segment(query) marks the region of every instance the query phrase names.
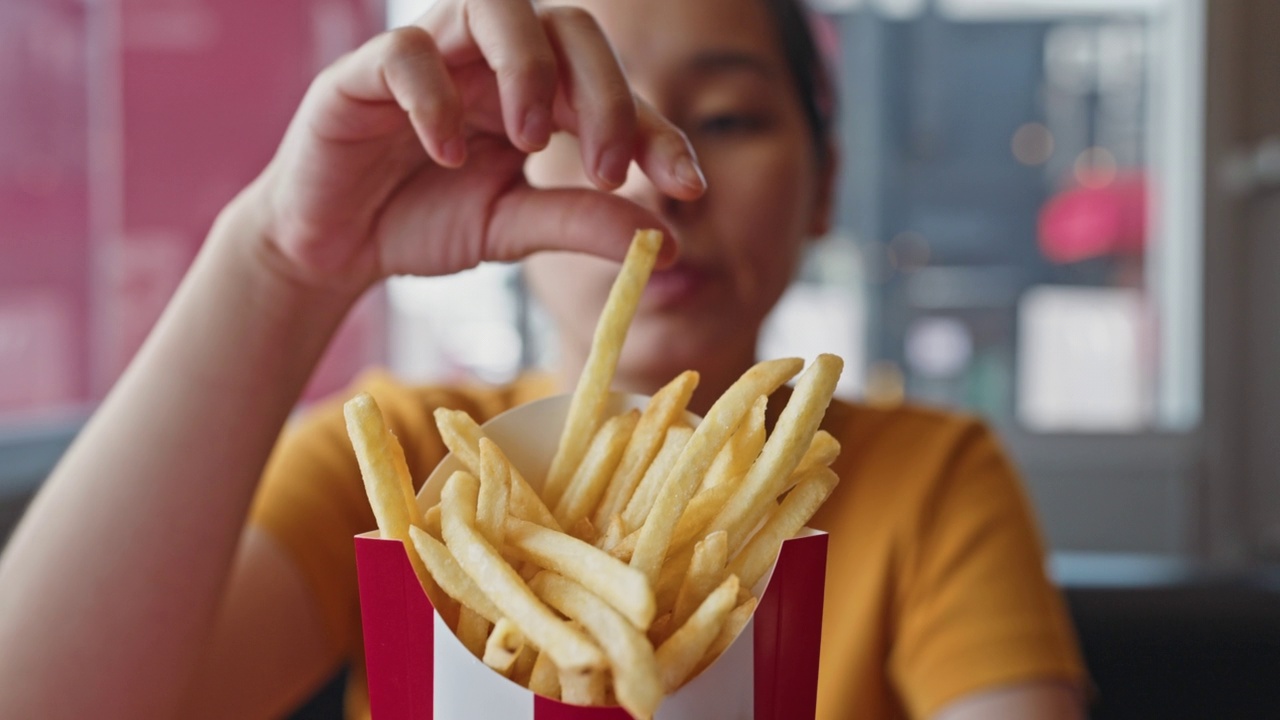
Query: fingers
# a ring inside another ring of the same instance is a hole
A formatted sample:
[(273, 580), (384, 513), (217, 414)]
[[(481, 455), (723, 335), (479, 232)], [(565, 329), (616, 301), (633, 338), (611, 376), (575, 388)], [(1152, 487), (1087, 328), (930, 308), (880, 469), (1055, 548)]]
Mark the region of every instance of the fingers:
[(690, 144), (682, 133), (648, 104), (635, 96), (611, 47), (599, 26), (589, 13), (577, 7), (555, 7), (544, 12), (544, 21), (561, 69), (565, 110), (557, 114), (558, 125), (578, 135), (583, 167), (591, 181), (603, 189), (616, 189), (625, 181), (630, 163), (635, 160), (661, 191), (673, 197), (689, 200), (698, 197), (705, 189), (705, 183)]
[(602, 189), (615, 189), (624, 182), (636, 148), (636, 102), (617, 59), (594, 18), (584, 10), (574, 7), (556, 7), (545, 12), (543, 20), (560, 66), (563, 85), (563, 111), (557, 113), (558, 124), (579, 135), (583, 167), (590, 179)]
[(638, 100), (638, 112), (637, 116), (638, 132), (636, 158), (638, 165), (662, 192), (677, 199), (692, 200), (701, 196), (706, 189), (706, 182), (691, 144), (685, 134), (643, 100)]
[(558, 250), (588, 253), (619, 261), (625, 256), (629, 241), (638, 228), (658, 228), (664, 233), (664, 244), (659, 256), (659, 266), (667, 266), (675, 259), (676, 249), (669, 228), (653, 213), (619, 196), (590, 189), (567, 189), (541, 190), (525, 186), (515, 189), (503, 197), (495, 206), (483, 253), (485, 260), (511, 262), (543, 250)]
[(406, 115), (426, 151), (437, 163), (455, 168), (465, 162), (466, 144), (462, 128), (463, 110), (459, 95), (433, 39), (422, 29), (410, 26), (383, 33), (336, 63), (319, 76), (315, 84), (319, 104), (330, 105), (313, 114), (316, 132), (327, 139), (338, 141), (357, 141), (389, 131), (401, 123)]
[[(636, 99), (612, 48), (596, 20), (582, 8), (559, 6), (543, 9), (540, 18), (528, 0), (465, 1), (457, 3), (439, 2), (418, 22), (435, 37), (447, 65), (457, 73), (481, 66), (495, 73), (503, 124), (511, 143), (527, 153), (544, 147), (552, 129), (564, 129), (578, 136), (585, 175), (600, 189), (615, 189), (625, 181), (628, 167), (635, 160), (663, 193), (683, 200), (695, 199), (706, 187), (690, 145), (682, 133), (646, 103)], [(475, 90), (478, 83), (458, 79), (463, 87)], [(468, 95), (466, 102), (469, 108), (478, 99)], [(544, 117), (544, 108), (553, 113)]]
[(465, 0), (454, 3), (438, 2), (418, 23), (437, 38), (447, 63), (454, 66), (472, 62), (481, 56), (497, 78), (504, 128), (513, 145), (526, 152), (533, 152), (545, 147), (553, 130), (552, 108), (557, 86), (557, 75), (555, 54), (530, 0)]

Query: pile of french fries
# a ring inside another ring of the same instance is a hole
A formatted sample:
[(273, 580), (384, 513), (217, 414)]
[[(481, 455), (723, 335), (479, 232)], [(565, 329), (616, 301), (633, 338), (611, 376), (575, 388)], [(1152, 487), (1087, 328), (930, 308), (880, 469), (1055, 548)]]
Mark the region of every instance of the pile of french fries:
[(622, 343), (662, 244), (659, 232), (641, 231), (633, 242), (605, 306), (549, 471), (532, 484), (467, 413), (441, 408), (434, 414), (444, 443), (465, 468), (446, 479), (439, 504), (420, 513), (402, 450), (372, 398), (364, 393), (345, 404), (347, 424), (381, 536), (401, 540), (429, 598), (466, 648), (497, 672), (541, 695), (580, 705), (620, 705), (634, 718), (652, 718), (662, 700), (714, 661), (747, 625), (758, 600), (752, 592), (771, 568), (783, 542), (801, 530), (839, 482), (829, 466), (840, 450), (836, 439), (818, 428), (843, 366), (838, 356), (822, 355), (803, 373), (771, 433), (765, 434), (766, 398), (804, 369), (800, 359), (771, 360), (754, 365), (717, 400), (699, 423), (685, 412), (699, 377), (686, 371), (653, 395), (644, 409), (603, 417)]

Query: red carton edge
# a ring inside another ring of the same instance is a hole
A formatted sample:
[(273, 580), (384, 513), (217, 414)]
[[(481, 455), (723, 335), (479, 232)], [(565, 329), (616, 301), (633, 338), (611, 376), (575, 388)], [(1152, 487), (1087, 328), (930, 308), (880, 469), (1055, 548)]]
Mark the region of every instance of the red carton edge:
[[(401, 542), (357, 535), (355, 544), (371, 712), (376, 720), (433, 720), (434, 624), (435, 611), (414, 574)], [(828, 535), (814, 532), (784, 541), (777, 564), (753, 617), (754, 669), (754, 719), (762, 720), (815, 716)], [(540, 720), (626, 720), (630, 717), (620, 708), (584, 708), (535, 695), (534, 716)]]

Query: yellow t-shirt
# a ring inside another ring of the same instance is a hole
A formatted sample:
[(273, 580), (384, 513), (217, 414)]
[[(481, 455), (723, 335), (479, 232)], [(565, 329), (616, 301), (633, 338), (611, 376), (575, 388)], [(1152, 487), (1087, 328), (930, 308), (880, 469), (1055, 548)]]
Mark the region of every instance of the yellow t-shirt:
[[(1060, 596), (1045, 578), (1042, 545), (1016, 476), (989, 431), (973, 419), (915, 408), (874, 409), (835, 401), (822, 424), (843, 446), (833, 467), (843, 480), (811, 525), (830, 532), (819, 689), (818, 718), (926, 718), (952, 700), (972, 692), (1032, 679), (1057, 679), (1081, 685), (1085, 673)], [(530, 375), (507, 387), (405, 387), (383, 373), (368, 373), (347, 392), (315, 408), (285, 434), (269, 462), (251, 519), (271, 534), (293, 558), (317, 597), (333, 643), (351, 663), (347, 697), (347, 717), (368, 717), (353, 537), (375, 526), (347, 435), (340, 404), (361, 389), (373, 394), (404, 447), (411, 474), (419, 484), (446, 453), (431, 416), (436, 406), (464, 409), (480, 423), (505, 410), (556, 391), (549, 377)], [(784, 388), (770, 400), (771, 422), (790, 394)]]

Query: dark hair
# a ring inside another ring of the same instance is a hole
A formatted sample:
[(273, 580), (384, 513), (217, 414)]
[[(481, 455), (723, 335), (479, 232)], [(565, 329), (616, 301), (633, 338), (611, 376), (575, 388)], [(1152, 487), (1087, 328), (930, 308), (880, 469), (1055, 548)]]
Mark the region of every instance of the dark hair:
[(830, 71), (818, 46), (808, 9), (802, 0), (762, 0), (776, 28), (783, 53), (801, 100), (802, 108), (809, 126), (818, 159), (823, 165), (831, 160), (833, 145), (832, 134), (835, 110), (834, 93)]

